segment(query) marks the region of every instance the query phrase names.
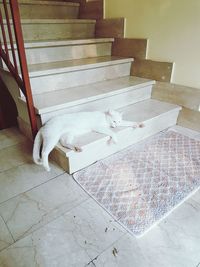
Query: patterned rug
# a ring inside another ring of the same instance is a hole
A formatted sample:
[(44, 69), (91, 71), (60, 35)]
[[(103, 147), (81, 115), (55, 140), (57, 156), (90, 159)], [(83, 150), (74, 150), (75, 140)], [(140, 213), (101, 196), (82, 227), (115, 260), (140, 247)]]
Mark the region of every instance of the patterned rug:
[(151, 138), (146, 143), (142, 142), (96, 163), (74, 174), (74, 178), (82, 187), (87, 192), (108, 212), (122, 225), (130, 232), (137, 236), (141, 236), (157, 223), (182, 202), (199, 188), (200, 184), (200, 141), (188, 137), (172, 131), (168, 131), (159, 134)]

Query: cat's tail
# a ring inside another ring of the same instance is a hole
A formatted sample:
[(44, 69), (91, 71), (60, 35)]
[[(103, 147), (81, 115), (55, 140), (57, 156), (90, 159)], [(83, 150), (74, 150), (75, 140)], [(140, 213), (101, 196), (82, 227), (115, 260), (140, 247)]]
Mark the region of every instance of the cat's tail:
[(42, 143), (42, 135), (40, 130), (39, 130), (35, 138), (33, 148), (33, 160), (36, 164), (41, 165), (42, 165), (42, 161), (40, 155), (40, 150)]

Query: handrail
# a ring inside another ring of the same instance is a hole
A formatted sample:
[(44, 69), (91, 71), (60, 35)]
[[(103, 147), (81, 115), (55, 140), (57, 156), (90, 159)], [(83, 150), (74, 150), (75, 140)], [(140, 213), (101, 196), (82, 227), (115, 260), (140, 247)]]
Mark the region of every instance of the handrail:
[[(9, 0), (9, 4), (6, 0), (3, 0), (3, 5), (5, 16), (5, 21), (2, 15), (2, 11), (0, 8), (0, 25), (2, 37), (0, 40), (0, 57), (3, 61), (12, 75), (21, 90), (25, 96), (28, 110), (31, 127), (33, 138), (34, 138), (37, 132), (37, 127), (36, 116), (34, 106), (28, 70), (25, 51), (20, 16), (19, 8), (17, 0)], [(17, 64), (16, 55), (16, 50), (17, 50), (17, 55), (19, 59), (19, 66)], [(8, 8), (7, 4), (9, 6), (11, 13), (11, 19), (9, 16)], [(11, 54), (9, 54), (8, 44), (10, 44)], [(14, 48), (14, 41), (12, 40), (16, 40), (16, 45), (17, 49)], [(11, 21), (13, 26), (14, 32), (12, 32)], [(19, 68), (20, 66), (20, 70), (21, 76), (19, 73)]]

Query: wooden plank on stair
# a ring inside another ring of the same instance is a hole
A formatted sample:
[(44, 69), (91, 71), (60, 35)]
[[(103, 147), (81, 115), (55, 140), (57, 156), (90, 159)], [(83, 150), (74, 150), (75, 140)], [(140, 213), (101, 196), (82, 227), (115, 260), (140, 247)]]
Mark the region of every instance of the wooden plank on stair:
[(127, 57), (131, 57), (141, 59), (145, 59), (146, 57), (147, 43), (147, 39), (143, 39), (127, 38), (115, 38), (115, 41), (113, 42), (112, 49), (112, 55), (119, 56)]
[(173, 65), (173, 63), (167, 62), (162, 62), (150, 60), (143, 59), (145, 60), (136, 59), (134, 62), (134, 64), (132, 64), (131, 75), (140, 77), (144, 78), (153, 79), (157, 81), (168, 82), (172, 81), (171, 80)]
[(124, 37), (124, 33), (125, 19), (123, 18), (116, 18), (114, 19), (107, 19), (99, 20), (96, 22), (96, 26), (95, 35), (97, 37), (107, 37), (120, 38)]
[(104, 13), (103, 9), (104, 3), (103, 5), (103, 0), (97, 0), (93, 1), (86, 1), (86, 2), (81, 4), (79, 14), (80, 18), (95, 19), (103, 19), (103, 15)]

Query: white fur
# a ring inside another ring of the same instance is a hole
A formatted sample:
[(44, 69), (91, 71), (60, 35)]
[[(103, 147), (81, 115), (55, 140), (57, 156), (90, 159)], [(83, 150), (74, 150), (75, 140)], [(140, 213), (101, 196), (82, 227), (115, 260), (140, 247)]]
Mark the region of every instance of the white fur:
[[(122, 116), (118, 111), (110, 110), (104, 113), (99, 111), (89, 112), (82, 112), (60, 115), (55, 117), (51, 119), (39, 130), (37, 134), (34, 142), (33, 153), (33, 159), (36, 164), (43, 165), (48, 172), (50, 169), (48, 159), (49, 154), (60, 140), (60, 142), (63, 146), (67, 147), (76, 151), (83, 151), (78, 147), (74, 143), (74, 138), (76, 137), (92, 131), (105, 134), (110, 136), (116, 144), (117, 140), (115, 133), (109, 128), (114, 128), (118, 126), (122, 126), (141, 127), (141, 125), (133, 122), (122, 121)], [(40, 155), (40, 149), (41, 151), (41, 158)]]

